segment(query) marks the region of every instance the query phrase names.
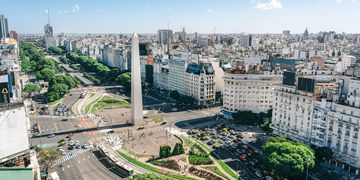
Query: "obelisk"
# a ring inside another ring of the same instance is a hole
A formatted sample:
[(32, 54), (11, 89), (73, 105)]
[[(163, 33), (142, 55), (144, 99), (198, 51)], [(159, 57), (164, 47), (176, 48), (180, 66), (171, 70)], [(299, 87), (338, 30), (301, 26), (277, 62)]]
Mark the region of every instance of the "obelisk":
[(141, 80), (140, 63), (139, 42), (139, 38), (137, 34), (135, 33), (134, 32), (132, 39), (131, 63), (131, 123), (134, 125), (141, 125), (144, 123), (143, 120), (143, 113), (142, 94)]

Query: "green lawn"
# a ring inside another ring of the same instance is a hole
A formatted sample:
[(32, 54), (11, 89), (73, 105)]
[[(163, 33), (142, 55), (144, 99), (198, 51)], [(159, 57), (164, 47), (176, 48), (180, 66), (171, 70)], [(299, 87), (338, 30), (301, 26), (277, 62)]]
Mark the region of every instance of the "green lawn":
[(129, 162), (137, 166), (152, 172), (157, 174), (161, 174), (167, 177), (170, 177), (175, 178), (181, 180), (196, 180), (196, 179), (184, 176), (179, 175), (172, 173), (166, 173), (166, 174), (161, 172), (150, 166), (131, 157), (119, 151), (116, 151), (117, 154)]
[(206, 150), (206, 151), (211, 152), (210, 155), (213, 156), (220, 165), (223, 170), (228, 174), (234, 178), (238, 179), (238, 175), (227, 165), (223, 162), (217, 154), (213, 152), (212, 151), (208, 146), (197, 140), (195, 140), (200, 146)]
[(91, 107), (96, 103), (98, 102), (96, 101), (99, 101), (101, 97), (93, 101), (85, 106), (85, 112), (88, 113)]
[(206, 167), (203, 167), (203, 168), (215, 173), (216, 174), (228, 180), (230, 179), (225, 175), (225, 174), (221, 172), (219, 168), (216, 166), (210, 166)]
[(91, 110), (91, 111), (94, 115), (98, 110), (110, 108), (129, 108), (131, 107), (130, 103), (124, 100), (116, 99), (112, 97), (108, 96), (104, 96), (98, 101), (96, 101), (96, 102), (93, 106)]
[(159, 174), (160, 172), (158, 171), (154, 168), (150, 166), (135, 159), (119, 151), (116, 151), (118, 154), (120, 156), (129, 162), (135, 165), (147, 170), (152, 172), (155, 173)]

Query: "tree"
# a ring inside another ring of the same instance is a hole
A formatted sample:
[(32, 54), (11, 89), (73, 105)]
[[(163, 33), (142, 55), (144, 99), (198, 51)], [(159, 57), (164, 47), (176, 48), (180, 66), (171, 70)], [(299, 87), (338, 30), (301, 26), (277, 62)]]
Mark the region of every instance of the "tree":
[(64, 53), (64, 52), (61, 48), (54, 46), (52, 46), (48, 48), (48, 51), (53, 54), (60, 55)]
[(311, 148), (304, 144), (299, 142), (294, 142), (281, 137), (277, 137), (269, 140), (263, 145), (264, 152), (265, 162), (266, 167), (271, 170), (277, 175), (283, 177), (294, 177), (300, 175), (304, 172), (305, 168), (313, 168), (315, 164), (315, 156), (314, 152)]
[(39, 155), (42, 163), (44, 166), (47, 173), (49, 169), (53, 162), (60, 157), (60, 151), (59, 151), (55, 148), (45, 148), (44, 150), (43, 148)]
[(170, 145), (164, 144), (160, 146), (160, 150), (159, 154), (160, 158), (165, 158), (170, 157), (172, 153), (171, 154), (171, 149)]
[(329, 147), (318, 147), (314, 146), (312, 147), (315, 153), (315, 157), (317, 162), (323, 162), (325, 160), (329, 160), (333, 159), (334, 153)]
[(40, 84), (26, 84), (24, 87), (24, 92), (31, 94), (34, 93), (39, 93), (41, 89), (39, 85)]
[(69, 59), (62, 55), (62, 56), (59, 57), (59, 59), (62, 63), (67, 64), (69, 61)]
[(174, 90), (170, 92), (170, 97), (175, 100), (178, 100), (181, 96), (177, 90)]
[(123, 89), (130, 90), (131, 86), (131, 76), (130, 72), (125, 72), (127, 73), (124, 73), (118, 76), (115, 81), (120, 85), (121, 85), (125, 88)]
[[(240, 124), (244, 124), (251, 125), (257, 123), (261, 123), (262, 121), (262, 117), (258, 114), (254, 113), (251, 111), (239, 111), (234, 113), (233, 112), (232, 116), (235, 121), (236, 122)], [(266, 115), (263, 112), (262, 116)]]
[(172, 154), (173, 156), (176, 155), (183, 154), (184, 152), (183, 144), (181, 143), (176, 143), (173, 150)]
[(48, 81), (55, 76), (55, 73), (50, 69), (46, 68), (40, 71), (40, 72), (43, 80)]

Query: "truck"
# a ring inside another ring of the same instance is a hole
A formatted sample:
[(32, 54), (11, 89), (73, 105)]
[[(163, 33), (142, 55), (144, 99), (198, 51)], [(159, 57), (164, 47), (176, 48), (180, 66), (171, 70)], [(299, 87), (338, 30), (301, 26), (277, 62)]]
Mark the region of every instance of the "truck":
[(53, 172), (51, 173), (50, 174), (51, 180), (60, 180), (60, 178), (57, 173), (58, 172)]

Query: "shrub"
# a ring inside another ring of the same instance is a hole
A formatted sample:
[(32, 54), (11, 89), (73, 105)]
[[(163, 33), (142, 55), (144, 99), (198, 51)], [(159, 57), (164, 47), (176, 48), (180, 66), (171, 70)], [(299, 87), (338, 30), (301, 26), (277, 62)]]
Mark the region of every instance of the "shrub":
[(197, 165), (208, 165), (213, 163), (209, 156), (208, 155), (206, 156), (190, 155), (189, 156), (189, 160), (190, 164)]
[(180, 171), (180, 167), (178, 163), (174, 160), (153, 160), (149, 162), (152, 164), (158, 166), (167, 168), (172, 169), (178, 171)]
[(183, 144), (181, 143), (176, 143), (172, 153), (173, 157), (175, 155), (183, 154), (184, 152)]
[(207, 171), (198, 169), (193, 166), (189, 169), (189, 171), (190, 173), (201, 178), (203, 178), (209, 180), (221, 180), (223, 179), (215, 175), (214, 174)]
[(170, 157), (171, 155), (171, 149), (170, 145), (164, 144), (160, 146), (160, 148), (159, 157), (162, 158)]

